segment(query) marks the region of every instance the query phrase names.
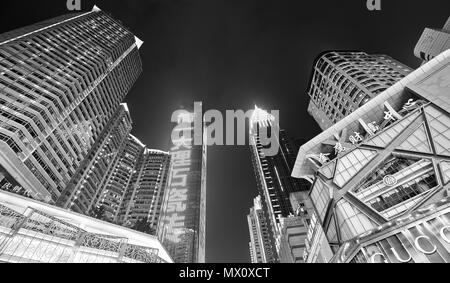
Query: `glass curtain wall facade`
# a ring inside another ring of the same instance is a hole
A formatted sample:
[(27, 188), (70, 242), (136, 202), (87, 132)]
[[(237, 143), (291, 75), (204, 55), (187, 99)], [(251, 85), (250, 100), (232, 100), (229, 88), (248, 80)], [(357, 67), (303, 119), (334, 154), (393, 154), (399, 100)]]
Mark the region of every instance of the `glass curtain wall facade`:
[(322, 130), (325, 130), (363, 105), (371, 99), (394, 84), (402, 78), (412, 71), (412, 69), (386, 55), (370, 55), (364, 52), (348, 51), (332, 51), (321, 54), (315, 61), (307, 93), (311, 98), (308, 111), (320, 126)]
[(90, 153), (91, 148), (102, 138), (102, 134), (118, 112), (122, 101), (142, 71), (138, 48), (142, 43), (119, 22), (100, 10), (96, 9), (90, 12), (63, 16), (14, 31), (0, 36), (0, 130), (0, 164), (31, 197), (51, 203), (55, 203)]
[[(170, 173), (167, 190), (164, 197), (161, 215), (157, 233), (160, 237), (161, 241), (168, 250), (175, 262), (180, 263), (205, 263), (206, 192), (207, 147), (206, 138), (206, 133), (204, 130), (204, 121), (202, 115), (196, 111), (192, 112), (187, 110), (179, 116), (177, 125), (184, 129), (174, 126), (174, 131), (179, 134), (177, 139), (171, 141), (170, 149), (171, 161)], [(181, 131), (186, 131), (190, 133), (189, 136), (184, 136)], [(196, 125), (202, 125), (194, 129), (194, 120)], [(199, 140), (201, 144), (193, 143)]]
[[(346, 242), (359, 235), (435, 203), (448, 196), (450, 183), (450, 103), (448, 93), (450, 89), (446, 82), (450, 76), (450, 51), (446, 51), (421, 67), (335, 125), (332, 129), (326, 131), (301, 147), (293, 172), (294, 177), (315, 179), (310, 194), (319, 227), (325, 232), (327, 242), (335, 253)], [(314, 246), (318, 242), (313, 240), (307, 245)], [(314, 258), (315, 254), (310, 254), (310, 259)]]
[[(284, 130), (279, 130), (279, 126), (272, 115), (263, 110), (256, 107), (250, 120), (250, 147), (253, 167), (257, 183), (258, 191), (261, 197), (262, 209), (265, 215), (271, 236), (275, 241), (274, 247), (278, 252), (281, 233), (280, 226), (280, 217), (286, 217), (294, 212), (289, 199), (289, 194), (295, 192), (309, 189), (309, 183), (291, 177), (291, 173), (293, 168), (298, 150), (298, 140), (295, 140), (288, 136)], [(265, 147), (261, 142), (260, 134), (262, 130), (272, 133), (272, 126), (274, 131), (280, 132), (276, 141), (280, 149), (277, 154), (273, 156), (267, 156), (261, 151)]]

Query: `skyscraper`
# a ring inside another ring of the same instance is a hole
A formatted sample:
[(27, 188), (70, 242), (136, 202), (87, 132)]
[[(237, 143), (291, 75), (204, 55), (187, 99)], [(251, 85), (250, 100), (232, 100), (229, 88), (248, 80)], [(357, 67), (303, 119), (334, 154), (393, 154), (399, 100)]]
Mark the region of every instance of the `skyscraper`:
[(134, 227), (140, 230), (139, 221), (146, 221), (149, 229), (156, 235), (156, 231), (161, 213), (163, 198), (166, 192), (169, 175), (171, 157), (169, 153), (158, 150), (146, 148), (143, 153), (139, 158), (130, 183), (122, 201), (118, 221), (124, 225)]
[(270, 231), (270, 227), (264, 214), (261, 201), (261, 197), (257, 196), (254, 200), (254, 205), (247, 216), (248, 223), (250, 235), (249, 249), (252, 263), (270, 263), (277, 262), (277, 257), (274, 238), (271, 235)]
[[(171, 142), (170, 152), (171, 160), (170, 176), (166, 193), (164, 197), (160, 221), (158, 227), (158, 234), (163, 244), (168, 250), (175, 262), (182, 263), (200, 263), (205, 262), (205, 236), (206, 214), (206, 185), (207, 151), (206, 135), (204, 131), (204, 122), (201, 111), (194, 111), (186, 110), (178, 116), (178, 122), (173, 131), (172, 136), (177, 135)], [(185, 137), (185, 132), (190, 133)]]
[[(138, 139), (129, 133), (129, 129), (122, 131), (122, 123), (129, 120), (120, 119), (119, 127), (114, 127), (114, 132), (107, 134), (101, 148), (95, 147), (93, 151), (96, 155), (89, 159), (89, 164), (82, 166), (80, 172), (70, 185), (66, 188), (65, 193), (57, 202), (59, 206), (117, 224), (155, 234), (160, 215), (163, 197), (166, 189), (170, 166), (170, 154), (159, 150), (149, 149)], [(121, 134), (119, 139), (117, 133)]]
[[(95, 210), (99, 209), (103, 209), (105, 213), (103, 217), (114, 222), (120, 223), (119, 219), (123, 220), (129, 208), (125, 199), (126, 197), (130, 200), (130, 191), (134, 191), (133, 176), (143, 167), (141, 161), (143, 157), (145, 149), (145, 145), (139, 141), (136, 137), (130, 134), (128, 135), (123, 147), (118, 153), (115, 159), (112, 163), (111, 169), (106, 176), (104, 183), (101, 186), (94, 204)], [(128, 206), (124, 210), (123, 206)]]
[(448, 199), (450, 180), (450, 106), (448, 81), (450, 77), (450, 50), (447, 50), (414, 71), (327, 130), (304, 145), (300, 149), (292, 175), (297, 178), (314, 179), (310, 195), (314, 208), (314, 222), (311, 216), (311, 228), (323, 233), (324, 237), (309, 238), (307, 262), (315, 262), (322, 250), (331, 248), (336, 255), (335, 261), (376, 262), (450, 262), (449, 244), (442, 245), (448, 238), (448, 220), (445, 214), (450, 205)]
[(91, 149), (96, 143), (101, 149), (107, 129), (114, 119), (121, 115), (120, 104), (142, 71), (138, 49), (143, 43), (119, 22), (95, 7), (91, 12), (67, 15), (39, 23), (4, 34), (0, 36), (0, 104), (0, 164), (4, 172), (23, 188), (24, 194), (36, 199), (53, 203), (57, 201), (80, 167), (89, 164), (88, 155), (97, 156)]
[(450, 48), (450, 16), (444, 25), (442, 29), (434, 28), (425, 28), (414, 50), (415, 56), (421, 59), (425, 62), (430, 60), (438, 55), (442, 52)]
[(331, 51), (320, 54), (315, 60), (313, 70), (307, 92), (311, 98), (308, 111), (320, 126), (322, 130), (325, 130), (348, 115), (391, 86), (413, 70), (410, 68), (385, 55), (370, 55), (363, 52), (349, 51)]
[(121, 24), (95, 6), (92, 12), (66, 15), (1, 35), (0, 52), (0, 101), (2, 105), (0, 112), (0, 184), (2, 189), (59, 206), (80, 213), (149, 233), (155, 234), (160, 213), (170, 166), (170, 156), (168, 152), (150, 149), (131, 134), (132, 123), (128, 107), (122, 101), (142, 71), (141, 63), (138, 50), (143, 43)]
[[(296, 156), (298, 149), (296, 141), (288, 136), (284, 130), (280, 130), (275, 117), (260, 108), (256, 107), (250, 119), (250, 138), (252, 162), (257, 184), (259, 194), (261, 195), (262, 208), (271, 236), (275, 241), (275, 247), (278, 251), (281, 233), (280, 228), (279, 221), (281, 217), (286, 217), (293, 212), (289, 199), (290, 193), (309, 189), (308, 183), (291, 177), (291, 173), (294, 165)], [(279, 147), (278, 153), (273, 156), (266, 156), (262, 150), (268, 145), (263, 145), (260, 135), (262, 130), (270, 132), (272, 129), (279, 132), (278, 137), (275, 141)]]
[[(76, 171), (74, 175), (56, 202), (58, 206), (72, 210), (79, 213), (88, 214), (96, 206), (104, 187), (109, 186), (113, 177), (112, 174), (116, 174), (118, 169), (124, 170), (122, 167), (118, 168), (119, 163), (124, 156), (124, 151), (132, 146), (129, 144), (134, 140), (129, 137), (132, 126), (131, 118), (127, 106), (123, 103), (119, 108), (116, 114), (109, 122), (95, 143), (91, 148), (88, 154)], [(123, 184), (117, 183), (118, 188), (123, 190), (133, 172), (129, 171), (126, 181), (123, 177)], [(115, 213), (112, 211), (107, 211), (106, 218), (113, 219)]]

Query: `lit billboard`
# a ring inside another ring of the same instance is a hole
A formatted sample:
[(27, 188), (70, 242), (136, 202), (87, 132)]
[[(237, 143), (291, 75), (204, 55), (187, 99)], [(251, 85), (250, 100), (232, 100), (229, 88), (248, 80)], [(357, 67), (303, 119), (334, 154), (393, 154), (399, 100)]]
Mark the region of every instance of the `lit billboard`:
[[(203, 140), (203, 129), (199, 132), (195, 131), (193, 123), (196, 118), (194, 113), (184, 113), (179, 116), (179, 120), (174, 130), (176, 138), (172, 138), (170, 150), (171, 158), (171, 170), (167, 189), (164, 197), (161, 220), (158, 226), (158, 234), (163, 244), (169, 252), (175, 262), (183, 263), (200, 262), (205, 262), (205, 244), (206, 178), (206, 144), (200, 145), (195, 145), (194, 140), (198, 134)], [(186, 136), (180, 133), (182, 132), (186, 133), (186, 129), (190, 134)]]
[(450, 263), (450, 198), (446, 198), (429, 207), (387, 223), (375, 229), (361, 235), (344, 244), (335, 255), (332, 262), (375, 263), (404, 263), (408, 262), (425, 263)]

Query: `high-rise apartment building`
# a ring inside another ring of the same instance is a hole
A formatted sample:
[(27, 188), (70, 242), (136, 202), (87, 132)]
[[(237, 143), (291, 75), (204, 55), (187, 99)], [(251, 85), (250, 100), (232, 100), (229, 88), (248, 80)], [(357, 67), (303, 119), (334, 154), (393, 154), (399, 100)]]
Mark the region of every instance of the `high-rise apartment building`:
[(111, 169), (106, 176), (104, 183), (101, 186), (94, 204), (94, 214), (99, 209), (104, 209), (104, 217), (110, 221), (120, 223), (119, 219), (125, 216), (127, 209), (123, 209), (126, 196), (130, 194), (130, 191), (134, 191), (133, 177), (142, 166), (141, 162), (140, 162), (144, 155), (145, 145), (140, 142), (137, 138), (130, 134), (127, 137), (126, 141), (121, 149), (112, 163)]
[(124, 225), (128, 226), (135, 227), (138, 222), (144, 219), (148, 224), (148, 228), (156, 235), (157, 226), (160, 218), (163, 202), (163, 198), (167, 188), (167, 184), (169, 176), (170, 164), (171, 157), (169, 153), (158, 150), (150, 149), (146, 148), (143, 153), (139, 158), (136, 168), (131, 180), (130, 184), (121, 204), (118, 221)]
[[(309, 184), (305, 181), (296, 179), (291, 177), (291, 173), (294, 165), (297, 152), (298, 152), (297, 141), (289, 137), (284, 130), (279, 130), (279, 126), (272, 115), (256, 106), (250, 119), (250, 138), (252, 162), (259, 194), (261, 197), (262, 208), (269, 227), (269, 232), (275, 240), (275, 247), (277, 251), (279, 247), (279, 238), (281, 234), (279, 221), (281, 217), (286, 217), (293, 212), (289, 199), (289, 194), (295, 192), (309, 189)], [(264, 154), (263, 149), (273, 145), (263, 145), (260, 134), (263, 131), (268, 133), (278, 131), (276, 142), (279, 149), (275, 155), (271, 156)]]
[(442, 52), (450, 48), (450, 16), (444, 25), (442, 29), (434, 28), (425, 28), (414, 50), (415, 56), (421, 59), (425, 62), (430, 60), (438, 55)]
[(391, 86), (412, 71), (409, 67), (385, 55), (370, 55), (363, 52), (349, 51), (332, 51), (323, 53), (318, 56), (313, 64), (313, 69), (307, 92), (311, 98), (308, 111), (320, 126), (322, 130), (325, 130), (348, 115)]
[[(102, 142), (103, 146), (99, 148), (95, 147), (93, 158), (89, 159), (89, 164), (82, 167), (78, 176), (66, 190), (67, 194), (60, 198), (57, 204), (62, 207), (107, 221), (155, 234), (161, 210), (163, 197), (166, 189), (170, 166), (170, 154), (159, 150), (149, 149), (138, 139), (127, 131), (119, 131), (120, 126), (114, 128), (115, 132), (107, 135), (107, 139)], [(121, 133), (119, 140), (117, 137), (117, 133)], [(129, 120), (121, 119), (122, 123)]]
[(254, 200), (254, 206), (250, 208), (250, 212), (247, 216), (248, 223), (250, 235), (249, 249), (252, 263), (272, 263), (278, 261), (277, 255), (275, 247), (275, 241), (270, 232), (270, 227), (263, 211), (261, 200), (261, 196), (257, 196)]
[[(310, 195), (314, 208), (314, 222), (311, 216), (310, 230), (316, 230), (318, 237), (308, 237), (306, 262), (315, 262), (321, 252), (330, 249), (339, 256), (335, 261), (351, 261), (357, 254), (356, 262), (386, 261), (391, 262), (449, 262), (448, 235), (448, 220), (446, 216), (450, 186), (450, 104), (449, 96), (450, 50), (447, 50), (423, 65), (319, 135), (300, 148), (292, 176), (314, 180)], [(411, 226), (402, 226), (409, 222)], [(441, 247), (445, 241), (447, 246)]]
[[(126, 104), (121, 104), (118, 110), (106, 126), (94, 145), (91, 148), (88, 154), (76, 171), (74, 175), (56, 202), (58, 206), (72, 210), (79, 213), (88, 214), (96, 206), (104, 187), (111, 185), (113, 174), (116, 174), (118, 169), (123, 169), (119, 164), (122, 160), (125, 150), (131, 148), (130, 143), (134, 140), (129, 137), (132, 126), (131, 118)], [(107, 215), (107, 218), (112, 219), (113, 215)], [(122, 185), (126, 185), (129, 177)], [(111, 210), (106, 213), (112, 213)], [(130, 162), (128, 157), (128, 164)]]
[[(164, 197), (158, 231), (161, 241), (168, 250), (175, 262), (180, 263), (205, 263), (206, 188), (207, 152), (206, 133), (204, 129), (204, 122), (201, 111), (186, 110), (178, 116), (178, 123), (174, 126), (172, 135), (173, 139), (170, 143), (171, 166), (167, 189)], [(202, 107), (200, 103), (196, 103), (197, 106)]]
[[(101, 149), (108, 138), (104, 136), (123, 114), (120, 104), (142, 71), (141, 61), (138, 50), (143, 42), (138, 39), (119, 22), (97, 8), (89, 12), (67, 15), (36, 24), (4, 34), (0, 35), (0, 164), (2, 168), (15, 183), (22, 187), (21, 192), (35, 199), (53, 203), (58, 200), (82, 166), (88, 164), (97, 153), (91, 150), (95, 144)], [(84, 195), (79, 195), (83, 202), (89, 202)], [(89, 190), (86, 194), (95, 194), (95, 190)], [(101, 180), (93, 180), (92, 186)]]

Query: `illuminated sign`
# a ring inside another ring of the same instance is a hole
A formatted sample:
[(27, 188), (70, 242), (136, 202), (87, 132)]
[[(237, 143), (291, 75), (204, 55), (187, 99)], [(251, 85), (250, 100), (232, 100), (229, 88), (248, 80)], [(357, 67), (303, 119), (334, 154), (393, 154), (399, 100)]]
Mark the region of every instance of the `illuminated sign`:
[(391, 263), (422, 262), (450, 262), (450, 225), (440, 226), (436, 222), (434, 226), (429, 226), (430, 223), (426, 223), (409, 228), (394, 235), (362, 248), (361, 252), (366, 254), (368, 263)]
[(32, 194), (24, 189), (6, 170), (6, 169), (1, 166), (0, 167), (0, 190), (4, 190), (5, 191), (10, 192), (32, 198)]
[(450, 198), (446, 198), (429, 207), (421, 209), (403, 217), (387, 223), (373, 230), (367, 232), (351, 240), (343, 245), (336, 254), (333, 262), (379, 263), (404, 263), (409, 262), (428, 263), (450, 263)]
[(195, 129), (195, 120), (198, 118), (196, 113), (191, 113), (183, 111), (171, 121), (177, 124), (172, 131), (170, 151), (171, 159), (171, 168), (169, 177), (168, 186), (165, 192), (160, 223), (158, 226), (158, 234), (163, 244), (166, 248), (175, 262), (184, 263), (197, 262), (201, 261), (204, 257), (202, 253), (204, 244), (202, 241), (204, 232), (204, 223), (202, 216), (202, 207), (204, 211), (205, 203), (203, 180), (205, 172), (204, 166), (206, 166), (206, 149), (204, 144), (197, 145), (195, 142), (197, 135), (203, 135), (203, 130), (199, 131)]
[(168, 197), (166, 205), (166, 221), (169, 221), (168, 226), (171, 228), (167, 236), (171, 238), (173, 242), (177, 243), (181, 241), (180, 235), (181, 236), (185, 227), (185, 217), (183, 214), (186, 209), (188, 194), (187, 180), (189, 171), (190, 171), (191, 161), (192, 138), (188, 138), (183, 136), (173, 141), (174, 145), (170, 151), (172, 163), (171, 177), (170, 187), (168, 191)]

